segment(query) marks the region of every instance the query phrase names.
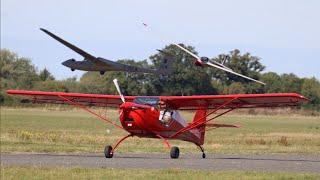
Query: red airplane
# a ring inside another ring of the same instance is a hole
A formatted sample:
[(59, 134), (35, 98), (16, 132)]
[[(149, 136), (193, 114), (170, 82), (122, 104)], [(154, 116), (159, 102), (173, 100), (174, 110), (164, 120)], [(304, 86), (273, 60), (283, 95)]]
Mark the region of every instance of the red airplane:
[[(114, 80), (115, 84), (120, 95), (108, 95), (92, 94), (52, 92), (17, 90), (7, 90), (7, 94), (23, 96), (28, 99), (24, 99), (20, 102), (44, 103), (63, 104), (68, 104), (76, 106), (85, 110), (102, 120), (128, 132), (128, 135), (122, 138), (112, 146), (106, 145), (104, 152), (106, 158), (112, 158), (116, 149), (126, 138), (134, 136), (146, 138), (156, 138), (161, 139), (168, 148), (171, 148), (170, 157), (175, 159), (179, 157), (179, 148), (175, 146), (172, 147), (167, 140), (174, 139), (191, 142), (198, 146), (202, 152), (202, 158), (206, 156), (203, 148), (204, 140), (206, 131), (223, 127), (238, 128), (238, 125), (230, 124), (222, 124), (214, 123), (213, 120), (235, 109), (242, 108), (276, 107), (293, 106), (298, 106), (308, 101), (304, 96), (294, 93), (247, 94), (221, 95), (174, 96), (123, 96), (120, 91), (119, 87), (116, 80)], [(119, 117), (121, 125), (119, 125), (96, 112), (90, 109), (91, 106), (106, 107), (119, 107)], [(180, 114), (177, 110), (195, 110), (195, 116), (190, 124)]]

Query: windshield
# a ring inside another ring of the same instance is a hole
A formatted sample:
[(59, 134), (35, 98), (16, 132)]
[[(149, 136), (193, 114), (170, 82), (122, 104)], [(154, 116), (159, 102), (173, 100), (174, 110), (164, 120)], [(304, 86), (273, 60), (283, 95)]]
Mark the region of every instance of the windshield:
[(158, 105), (159, 99), (158, 97), (136, 97), (133, 102), (138, 104), (149, 105), (156, 107)]

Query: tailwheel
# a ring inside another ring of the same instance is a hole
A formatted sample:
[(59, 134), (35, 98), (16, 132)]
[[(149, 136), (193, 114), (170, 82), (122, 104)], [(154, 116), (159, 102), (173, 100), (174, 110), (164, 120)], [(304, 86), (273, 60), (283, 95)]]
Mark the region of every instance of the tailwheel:
[(170, 157), (173, 159), (177, 159), (179, 156), (179, 148), (175, 146), (174, 145), (171, 149), (170, 153)]
[(112, 146), (108, 145), (106, 147), (105, 145), (104, 153), (106, 158), (112, 158), (113, 156), (113, 150)]
[(197, 145), (200, 149), (202, 153), (202, 158), (206, 158), (206, 153), (205, 155), (204, 149), (201, 145)]

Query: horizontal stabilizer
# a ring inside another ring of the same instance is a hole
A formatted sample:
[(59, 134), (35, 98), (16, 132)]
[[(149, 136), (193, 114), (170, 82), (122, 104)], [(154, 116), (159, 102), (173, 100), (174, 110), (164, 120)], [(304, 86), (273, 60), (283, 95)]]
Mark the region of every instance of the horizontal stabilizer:
[(207, 128), (208, 127), (213, 127), (217, 128), (224, 127), (236, 128), (240, 128), (241, 126), (240, 125), (230, 124), (221, 124), (211, 123), (209, 124), (205, 124)]

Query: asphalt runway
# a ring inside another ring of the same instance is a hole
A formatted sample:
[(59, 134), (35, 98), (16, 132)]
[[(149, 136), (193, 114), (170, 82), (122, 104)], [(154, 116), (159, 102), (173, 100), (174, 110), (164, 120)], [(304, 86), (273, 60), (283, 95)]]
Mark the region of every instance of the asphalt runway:
[(181, 154), (179, 159), (171, 159), (168, 154), (115, 154), (113, 158), (110, 159), (106, 159), (103, 154), (35, 154), (24, 153), (20, 154), (1, 154), (1, 166), (15, 165), (30, 166), (53, 167), (75, 167), (98, 168), (102, 167), (109, 168), (132, 168), (155, 169), (184, 169), (226, 171), (224, 170), (243, 171), (288, 172), (309, 172), (320, 173), (320, 155), (235, 155), (213, 154), (207, 154), (207, 159), (202, 159), (200, 154)]

